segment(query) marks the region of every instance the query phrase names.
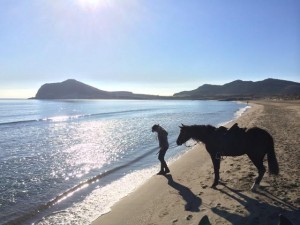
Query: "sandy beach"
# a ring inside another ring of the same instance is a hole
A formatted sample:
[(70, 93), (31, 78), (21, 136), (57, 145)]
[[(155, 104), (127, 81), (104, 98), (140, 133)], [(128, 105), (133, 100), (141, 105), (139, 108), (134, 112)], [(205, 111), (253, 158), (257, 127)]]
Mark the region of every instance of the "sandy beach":
[(113, 206), (111, 211), (95, 220), (92, 225), (176, 225), (198, 225), (202, 217), (207, 215), (211, 224), (256, 225), (278, 225), (278, 215), (282, 214), (288, 218), (295, 224), (300, 224), (300, 173), (299, 169), (300, 153), (299, 149), (300, 143), (300, 101), (258, 101), (249, 103), (252, 107), (236, 120), (225, 126), (230, 127), (236, 121), (240, 127), (250, 127), (257, 126), (268, 131), (274, 138), (276, 155), (279, 163), (280, 173), (277, 177), (269, 176), (267, 162), (265, 164), (267, 171), (262, 181), (260, 190), (255, 193), (249, 191), (258, 172), (247, 156), (235, 157), (228, 157), (221, 161), (220, 175), (222, 182), (216, 189), (209, 188), (213, 181), (213, 166), (209, 155), (201, 143), (196, 145), (178, 160), (170, 165), (171, 174), (164, 176), (155, 175), (135, 191)]

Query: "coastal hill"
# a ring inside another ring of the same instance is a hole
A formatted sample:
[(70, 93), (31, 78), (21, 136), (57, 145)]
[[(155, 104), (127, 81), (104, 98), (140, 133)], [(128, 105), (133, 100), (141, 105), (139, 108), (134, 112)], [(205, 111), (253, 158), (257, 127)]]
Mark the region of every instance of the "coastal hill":
[(163, 96), (153, 95), (137, 94), (126, 91), (118, 91), (112, 92), (101, 90), (73, 79), (69, 79), (65, 81), (57, 83), (48, 83), (41, 86), (33, 99), (205, 99), (228, 100), (237, 100), (274, 97), (277, 98), (300, 98), (300, 83), (289, 81), (274, 79), (268, 79), (261, 81), (256, 81), (258, 82), (237, 80), (223, 85), (217, 85), (205, 84), (194, 90), (176, 93), (172, 96)]
[(163, 97), (153, 95), (135, 94), (131, 92), (123, 91), (118, 91), (114, 92), (104, 91), (88, 85), (73, 79), (69, 79), (63, 82), (55, 83), (47, 83), (41, 86), (38, 91), (36, 95), (33, 99), (154, 99), (161, 98)]
[(221, 85), (215, 85), (205, 84), (201, 86), (194, 90), (180, 92), (173, 95), (175, 97), (181, 98), (196, 99), (213, 99), (248, 98), (275, 97), (285, 97), (300, 98), (300, 83), (295, 82), (269, 78), (264, 80), (255, 82), (249, 81), (236, 80), (232, 82)]

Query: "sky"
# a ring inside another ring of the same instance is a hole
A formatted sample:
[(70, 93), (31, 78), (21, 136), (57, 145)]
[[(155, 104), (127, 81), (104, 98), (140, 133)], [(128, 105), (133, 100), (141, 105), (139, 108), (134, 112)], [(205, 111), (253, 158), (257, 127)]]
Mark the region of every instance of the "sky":
[(253, 0), (249, 1), (233, 0), (65, 0), (0, 0), (0, 98), (25, 98), (34, 97), (41, 84), (61, 82), (67, 79), (75, 79), (105, 91), (131, 91), (135, 93), (162, 95), (169, 95), (186, 90), (192, 90), (204, 84), (224, 84), (238, 79), (255, 81), (271, 78), (300, 82), (300, 0)]

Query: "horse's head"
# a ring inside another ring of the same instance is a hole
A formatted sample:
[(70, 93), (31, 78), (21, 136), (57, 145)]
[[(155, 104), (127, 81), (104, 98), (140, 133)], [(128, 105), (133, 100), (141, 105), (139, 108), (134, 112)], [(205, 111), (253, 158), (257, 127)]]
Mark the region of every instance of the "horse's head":
[(187, 141), (191, 138), (191, 135), (189, 131), (189, 126), (186, 126), (182, 124), (183, 125), (178, 127), (180, 127), (180, 133), (178, 137), (176, 143), (178, 144), (176, 145), (181, 145)]
[(180, 133), (177, 139), (177, 144), (180, 145), (181, 145), (190, 139), (193, 139), (197, 141), (201, 141), (201, 142), (205, 143), (210, 140), (210, 138), (213, 134), (215, 132), (216, 128), (210, 125), (197, 125), (187, 126), (182, 124), (182, 126), (180, 126)]

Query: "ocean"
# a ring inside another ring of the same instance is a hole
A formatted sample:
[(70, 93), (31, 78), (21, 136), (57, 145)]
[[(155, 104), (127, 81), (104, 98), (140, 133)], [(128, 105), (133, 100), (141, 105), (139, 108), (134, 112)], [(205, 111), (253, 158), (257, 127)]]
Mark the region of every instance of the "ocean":
[(176, 141), (180, 125), (207, 124), (218, 126), (234, 119), (242, 114), (249, 107), (243, 103), (223, 101), (155, 100), (10, 100), (0, 100), (0, 224), (89, 224), (99, 216), (109, 211), (111, 206), (142, 184), (159, 171), (159, 163), (157, 159), (158, 145), (156, 134), (151, 132), (151, 127), (155, 124), (159, 124), (167, 130), (170, 147), (166, 155), (167, 162), (170, 163), (178, 158), (189, 149), (185, 146), (177, 146)]

